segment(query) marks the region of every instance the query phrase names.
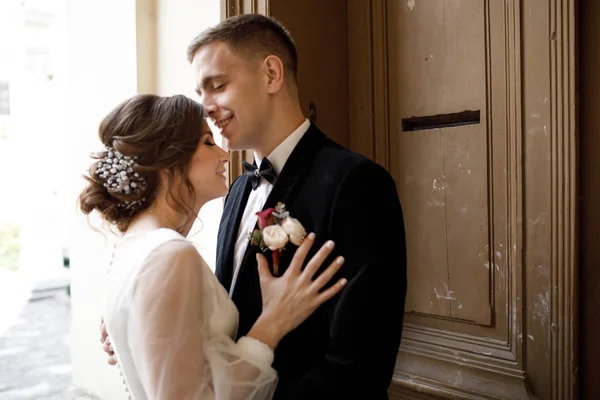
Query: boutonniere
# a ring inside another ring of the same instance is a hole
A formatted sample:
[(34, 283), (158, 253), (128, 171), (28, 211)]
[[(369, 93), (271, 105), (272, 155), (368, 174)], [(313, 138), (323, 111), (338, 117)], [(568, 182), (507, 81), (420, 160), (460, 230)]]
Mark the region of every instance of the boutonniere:
[(279, 276), (278, 270), (280, 257), (289, 242), (297, 246), (301, 244), (307, 235), (306, 231), (302, 224), (296, 219), (291, 217), (289, 213), (285, 208), (285, 204), (278, 202), (275, 208), (270, 208), (257, 212), (259, 229), (255, 229), (250, 235), (250, 245), (257, 246), (264, 252), (268, 250), (272, 251), (273, 263), (273, 269), (275, 276)]

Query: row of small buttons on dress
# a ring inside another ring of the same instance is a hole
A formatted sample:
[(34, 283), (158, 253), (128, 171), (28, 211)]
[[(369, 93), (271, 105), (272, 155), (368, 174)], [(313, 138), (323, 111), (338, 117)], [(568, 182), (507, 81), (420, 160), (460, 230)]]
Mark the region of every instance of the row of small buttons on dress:
[[(118, 359), (117, 358), (116, 354), (114, 354), (114, 357), (117, 362), (117, 365), (119, 369), (119, 373), (122, 379), (122, 382), (124, 386), (125, 390), (126, 393), (130, 393), (125, 377), (122, 370)], [(129, 400), (133, 400), (131, 394), (129, 394), (128, 399)]]

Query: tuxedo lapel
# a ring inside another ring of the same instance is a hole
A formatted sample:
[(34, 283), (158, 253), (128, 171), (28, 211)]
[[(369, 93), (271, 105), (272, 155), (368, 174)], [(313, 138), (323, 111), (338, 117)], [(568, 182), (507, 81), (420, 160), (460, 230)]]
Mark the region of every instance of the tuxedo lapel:
[(325, 137), (313, 123), (309, 128), (290, 155), (274, 186), (265, 203), (263, 209), (274, 207), (279, 202), (286, 203), (287, 199), (291, 197), (296, 186), (306, 175), (307, 171), (312, 166), (315, 156), (323, 145)]
[(240, 176), (237, 184), (233, 185), (232, 189), (225, 204), (220, 224), (217, 241), (217, 249), (215, 275), (228, 292), (232, 282), (233, 270), (234, 248), (241, 220), (251, 189), (251, 185), (246, 176)]
[[(326, 137), (315, 125), (311, 124), (309, 129), (298, 143), (285, 164), (283, 169), (280, 173), (275, 184), (264, 205), (263, 210), (269, 208), (275, 207), (278, 202), (286, 203), (287, 200), (293, 198), (294, 191), (306, 175), (313, 162), (315, 156), (323, 145)], [(248, 265), (255, 265), (255, 256), (256, 250), (252, 246), (248, 246), (243, 258), (238, 275), (238, 282)], [(259, 228), (257, 223), (255, 229)], [(238, 285), (236, 284), (235, 292)]]

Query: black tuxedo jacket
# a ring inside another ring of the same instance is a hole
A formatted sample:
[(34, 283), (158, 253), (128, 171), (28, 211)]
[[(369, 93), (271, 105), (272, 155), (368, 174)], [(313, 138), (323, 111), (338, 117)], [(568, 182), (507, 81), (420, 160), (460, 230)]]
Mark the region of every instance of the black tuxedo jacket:
[[(302, 324), (283, 339), (275, 352), (274, 367), (280, 376), (275, 399), (387, 399), (387, 389), (390, 384), (401, 339), (407, 282), (405, 234), (402, 210), (394, 181), (384, 168), (364, 157), (351, 152), (327, 138), (315, 125), (311, 125), (288, 159), (263, 208), (273, 207), (279, 202), (283, 202), (292, 216), (303, 224), (308, 232), (316, 232), (316, 241), (307, 260), (330, 238), (336, 242), (334, 253), (324, 266), (339, 254), (347, 260), (333, 283), (343, 275), (349, 282), (338, 295), (323, 305)], [(232, 183), (226, 200), (218, 235), (216, 276), (229, 291), (233, 272), (234, 247), (243, 213), (252, 186), (244, 174)], [(258, 249), (248, 245), (232, 296), (240, 315), (238, 337), (245, 335), (261, 313), (262, 303), (255, 255)], [(288, 246), (280, 261), (280, 274), (285, 271), (296, 248)]]

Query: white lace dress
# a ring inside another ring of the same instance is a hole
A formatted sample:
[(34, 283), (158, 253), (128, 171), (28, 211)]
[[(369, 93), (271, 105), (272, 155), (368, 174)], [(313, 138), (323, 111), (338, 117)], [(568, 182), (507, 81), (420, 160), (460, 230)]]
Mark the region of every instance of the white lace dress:
[(191, 242), (173, 230), (162, 229), (152, 232), (134, 235), (121, 241), (116, 249), (108, 276), (107, 305), (104, 318), (123, 379), (131, 398), (136, 400), (157, 399), (228, 399), (271, 399), (277, 382), (277, 374), (272, 367), (273, 353), (269, 347), (251, 338), (244, 337), (234, 342), (238, 321), (238, 311), (224, 289)]

